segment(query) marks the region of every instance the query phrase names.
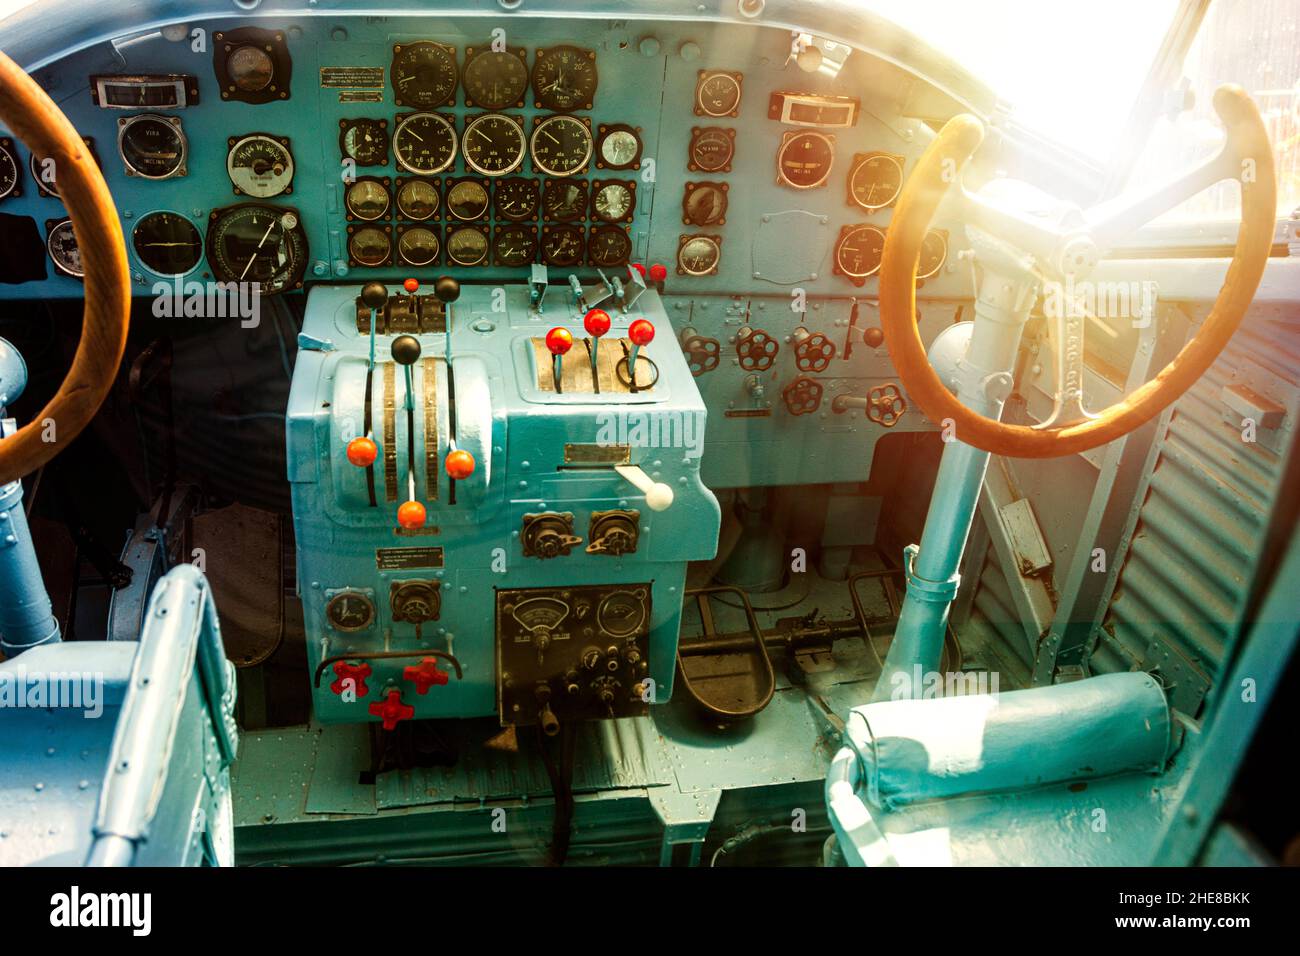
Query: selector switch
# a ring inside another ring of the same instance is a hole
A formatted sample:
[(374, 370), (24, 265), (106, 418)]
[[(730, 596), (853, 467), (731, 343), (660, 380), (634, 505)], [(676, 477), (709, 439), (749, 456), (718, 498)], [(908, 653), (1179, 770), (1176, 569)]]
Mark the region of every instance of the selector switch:
[(574, 517), (572, 513), (547, 512), (538, 514), (527, 514), (523, 516), (523, 525), (520, 537), (524, 556), (546, 559), (569, 555), (572, 547), (582, 543), (582, 539), (574, 535)]
[(436, 580), (430, 581), (429, 580), (393, 582), (390, 587), (390, 604), (393, 621), (411, 623), (418, 626), (424, 623), (438, 619), (441, 609), (440, 582)]
[(589, 538), (590, 542), (585, 550), (589, 554), (602, 554), (616, 557), (636, 552), (639, 535), (639, 512), (635, 510), (614, 509), (616, 510), (593, 512), (590, 521)]

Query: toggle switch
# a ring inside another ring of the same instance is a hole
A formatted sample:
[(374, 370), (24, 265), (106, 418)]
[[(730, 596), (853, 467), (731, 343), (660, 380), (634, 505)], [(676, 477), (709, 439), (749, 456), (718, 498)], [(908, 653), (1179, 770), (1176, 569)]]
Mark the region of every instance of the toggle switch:
[(553, 357), (553, 374), (556, 393), (562, 392), (562, 358), (571, 348), (573, 344), (572, 334), (566, 329), (562, 327), (555, 327), (548, 332), (545, 338), (546, 347)]
[(378, 454), (378, 447), (374, 440), (369, 437), (363, 436), (352, 439), (346, 447), (346, 457), (351, 464), (358, 467), (369, 467), (376, 461)]
[(674, 498), (673, 489), (665, 483), (653, 481), (639, 466), (631, 465), (614, 465), (616, 472), (635, 486), (645, 495), (646, 504), (652, 511), (660, 512), (665, 510), (672, 505)]

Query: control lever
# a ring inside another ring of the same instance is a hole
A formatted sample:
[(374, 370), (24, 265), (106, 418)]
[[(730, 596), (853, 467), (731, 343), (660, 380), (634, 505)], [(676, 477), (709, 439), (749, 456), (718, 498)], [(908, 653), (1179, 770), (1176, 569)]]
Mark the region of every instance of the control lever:
[(556, 393), (562, 393), (562, 358), (571, 348), (573, 344), (572, 334), (566, 329), (562, 327), (554, 327), (547, 334), (545, 338), (546, 347), (553, 357), (553, 376)]
[(444, 306), (446, 322), (444, 336), (446, 361), (450, 364), (452, 355), (451, 349), (452, 313), (452, 304), (459, 299), (460, 287), (458, 280), (449, 276), (441, 276), (435, 281), (434, 292), (435, 296)]
[(629, 325), (628, 336), (633, 345), (628, 360), (628, 366), (630, 391), (637, 392), (637, 373), (636, 366), (640, 349), (649, 344), (655, 337), (655, 327), (651, 322), (645, 319), (638, 319)]
[(362, 303), (370, 310), (369, 333), (369, 369), (373, 370), (375, 365), (376, 331), (378, 320), (377, 311), (386, 307), (388, 300), (388, 289), (380, 282), (370, 282), (363, 286), (361, 293)]
[(594, 392), (599, 393), (598, 350), (600, 338), (609, 331), (612, 323), (611, 319), (607, 312), (602, 309), (593, 309), (588, 311), (584, 317), (584, 327), (591, 339), (591, 360)]
[(578, 308), (583, 311), (587, 311), (588, 307), (583, 287), (578, 277), (574, 274), (568, 275), (568, 282)]
[(628, 283), (625, 288), (624, 299), (622, 306), (624, 314), (630, 311), (642, 294), (646, 291), (645, 268), (642, 264), (638, 263), (628, 267)]
[(672, 505), (674, 498), (673, 489), (665, 483), (653, 481), (639, 466), (631, 465), (617, 465), (613, 467), (617, 473), (638, 488), (645, 496), (647, 507), (656, 512), (662, 512)]
[[(423, 527), (426, 519), (426, 508), (416, 499), (415, 472), (414, 400), (413, 365), (420, 358), (421, 348), (418, 339), (410, 335), (400, 335), (393, 340), (391, 351), (393, 360), (404, 368), (405, 382), (405, 397), (404, 404), (407, 418), (408, 482), (408, 500), (398, 507), (398, 526), (411, 530)], [(412, 282), (418, 289), (418, 282), (412, 279), (407, 281), (408, 292)]]

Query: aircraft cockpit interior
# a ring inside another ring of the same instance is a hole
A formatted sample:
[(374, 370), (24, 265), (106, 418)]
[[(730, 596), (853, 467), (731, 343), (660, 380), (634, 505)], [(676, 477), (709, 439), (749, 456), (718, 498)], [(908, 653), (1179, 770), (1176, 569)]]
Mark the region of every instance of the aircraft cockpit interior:
[(0, 0), (0, 866), (49, 866), (1189, 867), (1300, 864), (1300, 828), (1273, 768), (1293, 747), (1300, 577), (1300, 4), (1292, 0), (1004, 0), (499, 0), (447, 3), (406, 0)]

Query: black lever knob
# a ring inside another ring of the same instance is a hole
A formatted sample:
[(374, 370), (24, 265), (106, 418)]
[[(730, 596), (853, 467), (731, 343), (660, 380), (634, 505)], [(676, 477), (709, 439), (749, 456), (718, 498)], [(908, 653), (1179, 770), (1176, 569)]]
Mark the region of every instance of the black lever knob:
[(419, 358), (421, 354), (421, 347), (418, 339), (410, 335), (400, 335), (392, 341), (391, 354), (396, 363), (406, 366), (413, 365)]
[(361, 299), (364, 305), (371, 309), (379, 309), (384, 307), (388, 300), (388, 292), (385, 286), (379, 282), (369, 282), (364, 285), (361, 291)]
[(460, 284), (455, 278), (448, 276), (442, 276), (435, 281), (435, 294), (439, 301), (448, 304), (458, 300), (460, 293)]

